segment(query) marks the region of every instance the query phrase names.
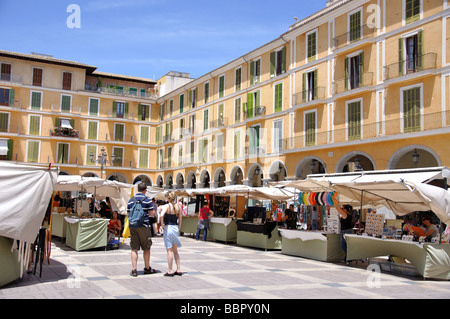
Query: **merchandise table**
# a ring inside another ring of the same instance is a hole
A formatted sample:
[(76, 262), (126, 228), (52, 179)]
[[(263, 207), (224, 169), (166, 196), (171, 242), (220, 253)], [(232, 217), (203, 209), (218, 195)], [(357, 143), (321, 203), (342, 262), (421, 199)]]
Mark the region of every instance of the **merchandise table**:
[(52, 227), (51, 225), (52, 236), (56, 236), (58, 237), (65, 238), (66, 237), (67, 223), (66, 223), (64, 218), (70, 216), (72, 216), (67, 213), (52, 213), (52, 223), (51, 221)]
[(446, 243), (439, 244), (437, 243), (420, 243), (416, 242), (388, 239), (381, 239), (367, 236), (355, 235), (346, 235), (348, 260), (352, 260), (366, 258), (382, 256), (391, 256), (402, 257), (408, 260), (424, 278), (443, 279), (450, 280), (450, 244)]
[(237, 238), (237, 223), (236, 219), (228, 218), (222, 218), (212, 217), (210, 220), (210, 231), (208, 232), (208, 236), (215, 240), (226, 242), (236, 242)]
[(257, 248), (277, 250), (281, 249), (281, 237), (279, 233), (279, 228), (276, 222), (267, 222), (264, 224), (259, 224), (247, 222), (237, 222), (237, 238), (236, 243), (239, 245)]
[(67, 222), (66, 237), (66, 245), (78, 251), (91, 249), (101, 247), (107, 247), (107, 227), (110, 219), (81, 219), (77, 218), (65, 217), (65, 221)]
[(198, 220), (198, 216), (183, 216), (182, 218), (182, 222), (180, 230), (181, 233), (186, 234), (191, 234), (195, 235), (197, 231)]
[(282, 238), (282, 254), (290, 255), (308, 258), (316, 260), (329, 262), (334, 261), (343, 261), (346, 255), (340, 246), (340, 234), (316, 232), (317, 231), (305, 231), (297, 230), (281, 229), (280, 231)]
[(13, 241), (12, 239), (7, 238), (0, 236), (0, 287), (12, 282), (20, 277), (20, 264), (18, 260), (18, 250), (15, 248), (11, 249)]

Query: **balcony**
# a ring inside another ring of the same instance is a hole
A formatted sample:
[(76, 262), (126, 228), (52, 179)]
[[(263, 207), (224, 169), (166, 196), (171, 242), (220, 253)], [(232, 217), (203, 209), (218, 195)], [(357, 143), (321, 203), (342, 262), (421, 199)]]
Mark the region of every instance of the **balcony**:
[(50, 134), (51, 136), (66, 137), (75, 138), (79, 138), (79, 131), (74, 129), (59, 127), (55, 127), (53, 131), (51, 130), (50, 129)]
[(365, 25), (360, 28), (355, 29), (339, 35), (333, 38), (333, 43), (334, 49), (339, 49), (351, 44), (359, 41), (363, 39), (372, 38), (376, 36), (378, 29), (372, 26)]
[(306, 90), (295, 94), (293, 94), (293, 105), (299, 105), (297, 104), (307, 103), (324, 99), (325, 97), (326, 88), (324, 87), (318, 87), (310, 90)]
[(17, 84), (22, 84), (22, 77), (11, 75), (13, 74), (7, 73), (1, 73), (0, 76), (0, 83)]
[(228, 124), (227, 118), (221, 118), (216, 120), (210, 121), (210, 128), (221, 128), (228, 125), (227, 122)]
[(107, 88), (103, 87), (98, 87), (90, 85), (86, 83), (85, 86), (85, 90), (88, 91), (92, 92), (108, 94), (120, 96), (125, 97), (132, 97), (148, 99), (156, 99), (159, 97), (158, 94), (154, 93), (143, 93), (134, 91), (130, 91), (126, 89)]
[(354, 76), (350, 76), (342, 78), (333, 82), (333, 94), (338, 94), (360, 88), (373, 85), (373, 72), (366, 72), (361, 74), (356, 73)]
[(394, 63), (383, 67), (384, 71), (384, 81), (388, 80), (414, 73), (426, 70), (436, 69), (437, 61), (437, 53), (431, 52), (422, 55)]

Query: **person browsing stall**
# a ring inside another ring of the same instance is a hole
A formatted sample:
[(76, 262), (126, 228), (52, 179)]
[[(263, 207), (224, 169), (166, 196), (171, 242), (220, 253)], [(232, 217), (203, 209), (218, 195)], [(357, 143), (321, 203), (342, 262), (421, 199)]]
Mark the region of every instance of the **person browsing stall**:
[(353, 228), (353, 216), (352, 218), (353, 207), (350, 205), (344, 205), (340, 208), (337, 202), (334, 206), (335, 207), (339, 214), (341, 215), (340, 220), (341, 230), (340, 235), (341, 233), (340, 244), (342, 249), (345, 253), (345, 261), (348, 262), (347, 259), (347, 245), (345, 237), (345, 234), (352, 234), (354, 233)]
[(203, 206), (199, 211), (198, 218), (199, 218), (197, 231), (196, 236), (196, 240), (199, 240), (201, 230), (203, 229), (203, 241), (206, 241), (207, 235), (207, 231), (209, 227), (209, 218), (214, 215), (213, 211), (209, 209), (208, 201), (204, 200)]

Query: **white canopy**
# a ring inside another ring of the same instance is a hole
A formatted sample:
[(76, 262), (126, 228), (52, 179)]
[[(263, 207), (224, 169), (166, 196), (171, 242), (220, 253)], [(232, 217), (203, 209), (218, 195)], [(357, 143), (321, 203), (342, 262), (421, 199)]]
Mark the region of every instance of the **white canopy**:
[(56, 183), (58, 174), (57, 168), (52, 169), (25, 165), (18, 165), (10, 162), (0, 161), (0, 208), (0, 236), (2, 236), (31, 243), (35, 241), (50, 201), (55, 183)]
[(119, 182), (110, 180), (105, 180), (95, 177), (85, 177), (77, 175), (60, 175), (54, 189), (56, 191), (85, 191), (94, 194), (99, 198), (109, 197), (117, 207), (119, 214), (126, 214), (127, 204), (131, 196), (131, 191), (134, 185)]

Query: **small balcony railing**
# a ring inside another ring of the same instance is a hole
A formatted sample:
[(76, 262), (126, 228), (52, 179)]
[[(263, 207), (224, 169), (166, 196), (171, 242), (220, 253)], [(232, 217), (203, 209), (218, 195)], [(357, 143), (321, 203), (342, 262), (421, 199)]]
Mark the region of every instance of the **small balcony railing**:
[(337, 94), (356, 89), (364, 87), (373, 85), (373, 72), (366, 72), (361, 74), (358, 73), (353, 76), (342, 78), (333, 82), (333, 94)]
[(312, 89), (303, 91), (295, 94), (293, 94), (293, 105), (297, 105), (302, 103), (306, 103), (314, 101), (318, 101), (324, 99), (325, 97), (326, 88), (324, 87), (317, 87)]
[(363, 26), (339, 35), (333, 38), (333, 43), (334, 49), (339, 49), (347, 45), (354, 43), (363, 39), (375, 37), (377, 33), (377, 29), (373, 26), (367, 25)]
[(429, 52), (422, 55), (413, 57), (410, 59), (403, 60), (392, 64), (387, 65), (383, 67), (384, 71), (384, 80), (387, 80), (403, 76), (409, 74), (414, 73), (425, 70), (436, 69), (437, 65), (437, 54), (433, 52)]

